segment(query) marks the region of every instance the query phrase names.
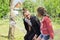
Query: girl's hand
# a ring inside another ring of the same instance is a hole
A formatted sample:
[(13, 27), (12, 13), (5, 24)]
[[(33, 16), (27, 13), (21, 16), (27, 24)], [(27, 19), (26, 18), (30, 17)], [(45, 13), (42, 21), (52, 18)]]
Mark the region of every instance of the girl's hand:
[(40, 36), (35, 40), (41, 40)]
[(36, 40), (37, 39), (37, 35), (35, 33), (35, 37), (34, 35), (33, 40)]

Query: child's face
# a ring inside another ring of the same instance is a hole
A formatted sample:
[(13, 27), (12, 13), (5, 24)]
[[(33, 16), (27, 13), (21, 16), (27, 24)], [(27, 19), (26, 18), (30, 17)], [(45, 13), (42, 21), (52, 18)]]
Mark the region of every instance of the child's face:
[(25, 14), (24, 12), (24, 17), (28, 19), (30, 19), (30, 14), (28, 10)]

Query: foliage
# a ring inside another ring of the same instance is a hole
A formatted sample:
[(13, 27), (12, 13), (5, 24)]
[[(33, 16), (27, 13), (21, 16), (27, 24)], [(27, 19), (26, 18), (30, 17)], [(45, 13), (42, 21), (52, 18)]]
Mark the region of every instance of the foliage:
[[(58, 16), (60, 19), (60, 3), (59, 5), (60, 1), (60, 0), (36, 0), (36, 2), (35, 2), (31, 0), (25, 0), (23, 4), (23, 7), (28, 9), (29, 11), (33, 13), (34, 11), (34, 15), (35, 14), (38, 7), (40, 6), (44, 7), (47, 11), (51, 18), (55, 18), (54, 21)], [(0, 0), (0, 18), (2, 18), (6, 16), (8, 14), (9, 10), (9, 5), (10, 1), (9, 3), (10, 0)], [(59, 22), (60, 22), (60, 21), (59, 20)]]
[(56, 17), (60, 17), (60, 3), (59, 5), (60, 1), (60, 0), (36, 0), (36, 2), (34, 2), (31, 0), (25, 0), (25, 3), (24, 1), (23, 7), (24, 7), (31, 11), (32, 12), (36, 12), (36, 8), (39, 6), (42, 6), (46, 8), (49, 15), (54, 18)]
[(60, 11), (60, 4), (59, 6), (60, 0), (52, 0), (48, 1), (50, 0), (45, 0), (43, 3), (45, 7), (46, 8), (48, 13), (49, 13), (49, 15), (53, 17), (57, 17), (59, 15)]
[(0, 0), (0, 18), (2, 18), (7, 15), (7, 14), (9, 11), (9, 0)]
[(26, 8), (31, 12), (35, 12), (36, 8), (37, 5), (35, 5), (37, 4), (30, 0), (25, 0), (24, 4), (23, 2), (23, 7)]

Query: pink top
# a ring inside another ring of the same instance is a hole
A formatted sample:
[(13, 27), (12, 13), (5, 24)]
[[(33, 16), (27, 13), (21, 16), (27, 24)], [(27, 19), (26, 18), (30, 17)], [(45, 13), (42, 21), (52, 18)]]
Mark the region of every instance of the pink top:
[(53, 39), (54, 38), (54, 34), (51, 21), (49, 17), (48, 16), (44, 16), (41, 23), (41, 31), (43, 34), (47, 34), (51, 36), (49, 37)]

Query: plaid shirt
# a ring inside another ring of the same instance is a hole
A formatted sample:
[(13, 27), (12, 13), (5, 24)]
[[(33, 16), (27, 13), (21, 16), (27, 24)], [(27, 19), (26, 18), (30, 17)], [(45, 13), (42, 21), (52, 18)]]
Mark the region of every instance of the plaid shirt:
[(42, 34), (46, 34), (50, 35), (50, 36), (53, 40), (54, 36), (54, 34), (51, 21), (49, 17), (47, 16), (43, 17), (43, 18), (41, 22), (41, 30)]

